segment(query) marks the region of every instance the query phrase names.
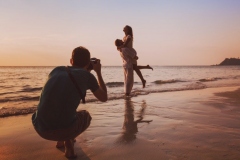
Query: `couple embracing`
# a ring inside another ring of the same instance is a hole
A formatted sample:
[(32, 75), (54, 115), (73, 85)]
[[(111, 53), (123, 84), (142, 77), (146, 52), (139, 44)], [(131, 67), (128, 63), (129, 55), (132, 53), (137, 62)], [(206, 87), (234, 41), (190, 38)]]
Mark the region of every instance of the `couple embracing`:
[(153, 68), (148, 65), (144, 66), (141, 66), (137, 65), (137, 62), (138, 58), (136, 50), (133, 47), (133, 32), (131, 27), (127, 25), (126, 25), (123, 30), (123, 32), (125, 33), (125, 37), (124, 35), (123, 40), (117, 39), (115, 40), (115, 44), (120, 52), (123, 62), (124, 78), (124, 87), (125, 95), (129, 97), (133, 86), (134, 80), (133, 70), (135, 71), (141, 80), (142, 82), (143, 88), (145, 88), (146, 82), (146, 81), (143, 77), (141, 72), (140, 69), (152, 69), (153, 71)]

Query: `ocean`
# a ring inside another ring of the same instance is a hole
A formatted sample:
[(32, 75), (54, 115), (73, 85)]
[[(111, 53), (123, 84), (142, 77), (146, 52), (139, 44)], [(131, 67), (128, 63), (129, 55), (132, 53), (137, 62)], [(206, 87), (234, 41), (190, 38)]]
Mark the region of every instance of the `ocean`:
[[(132, 92), (133, 96), (143, 95), (160, 92), (167, 92), (187, 90), (197, 90), (207, 88), (230, 86), (240, 86), (240, 66), (153, 66), (153, 70), (145, 69), (141, 70), (143, 75), (147, 82), (144, 89), (139, 78), (134, 72), (134, 86)], [(0, 117), (13, 116), (31, 113), (35, 111), (37, 106), (41, 90), (47, 79), (48, 75), (54, 67), (0, 67)], [(124, 97), (123, 82), (123, 70), (121, 66), (107, 66), (102, 68), (102, 72), (103, 78), (107, 86), (109, 100), (121, 99)], [(86, 103), (96, 103), (97, 101), (89, 90), (86, 99)], [(94, 75), (96, 74), (92, 71)]]

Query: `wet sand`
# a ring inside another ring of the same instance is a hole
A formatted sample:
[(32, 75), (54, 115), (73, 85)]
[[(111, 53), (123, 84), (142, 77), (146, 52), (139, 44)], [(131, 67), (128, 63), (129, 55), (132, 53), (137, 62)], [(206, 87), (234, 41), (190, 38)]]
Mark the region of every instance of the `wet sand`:
[[(227, 160), (240, 159), (240, 87), (224, 87), (220, 88), (211, 88), (200, 90), (184, 91), (161, 93), (155, 93), (142, 96), (134, 97), (128, 100), (116, 100), (105, 103), (93, 103), (80, 106), (83, 109), (87, 109), (91, 114), (93, 119), (90, 127), (83, 134), (76, 138), (75, 149), (79, 159), (106, 160), (136, 160), (134, 159), (143, 160), (149, 159), (154, 160), (170, 160), (178, 159), (183, 160), (187, 159), (192, 160)], [(32, 127), (31, 120), (31, 115), (24, 115), (22, 116), (8, 117), (0, 119), (0, 159), (5, 160), (14, 159), (23, 160), (33, 159), (37, 160), (50, 159), (65, 159), (63, 151), (55, 148), (55, 142), (45, 140), (39, 137)]]

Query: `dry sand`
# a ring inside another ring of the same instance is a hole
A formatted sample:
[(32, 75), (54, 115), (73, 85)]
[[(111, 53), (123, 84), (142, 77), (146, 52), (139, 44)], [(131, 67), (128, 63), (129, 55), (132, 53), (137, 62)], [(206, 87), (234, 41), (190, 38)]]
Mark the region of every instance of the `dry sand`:
[[(116, 100), (105, 103), (80, 105), (82, 109), (87, 109), (91, 114), (93, 118), (91, 125), (86, 132), (76, 138), (75, 149), (79, 159), (106, 160), (172, 160), (176, 159), (203, 160), (236, 160), (240, 159), (240, 91), (237, 87), (224, 87), (222, 88), (211, 88), (200, 90), (185, 91), (162, 93), (156, 93), (143, 96), (134, 97), (129, 100)], [(31, 124), (31, 115), (8, 117), (0, 119), (0, 159), (3, 160), (58, 160), (65, 159), (63, 151), (55, 148), (55, 142), (45, 140), (39, 137), (34, 130)]]

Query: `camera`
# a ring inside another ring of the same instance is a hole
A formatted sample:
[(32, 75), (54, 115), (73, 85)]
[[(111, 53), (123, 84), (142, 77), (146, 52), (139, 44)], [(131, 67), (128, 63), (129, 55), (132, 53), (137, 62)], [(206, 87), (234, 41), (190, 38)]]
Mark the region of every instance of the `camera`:
[(90, 63), (87, 69), (90, 70), (94, 69), (93, 68), (93, 67), (92, 63), (96, 64), (99, 59), (95, 58), (91, 58), (90, 61)]

